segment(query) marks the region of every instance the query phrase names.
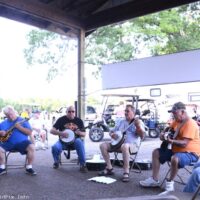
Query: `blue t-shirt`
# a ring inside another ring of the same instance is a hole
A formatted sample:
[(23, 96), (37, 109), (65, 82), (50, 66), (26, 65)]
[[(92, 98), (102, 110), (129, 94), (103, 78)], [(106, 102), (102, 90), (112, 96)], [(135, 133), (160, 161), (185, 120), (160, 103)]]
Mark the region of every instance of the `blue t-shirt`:
[[(7, 119), (4, 121), (0, 123), (0, 130), (4, 130), (6, 131), (10, 129), (15, 123), (19, 123), (19, 122), (23, 121), (25, 122), (22, 122), (21, 124), (24, 128), (28, 128), (28, 129), (32, 130), (30, 125), (28, 121), (25, 121), (23, 120), (26, 120), (25, 119), (21, 117), (16, 117), (18, 118), (14, 121), (11, 121)], [(16, 128), (14, 128), (9, 138), (8, 139), (5, 143), (16, 144), (23, 141), (28, 140), (28, 135), (27, 135), (24, 133), (23, 133)]]

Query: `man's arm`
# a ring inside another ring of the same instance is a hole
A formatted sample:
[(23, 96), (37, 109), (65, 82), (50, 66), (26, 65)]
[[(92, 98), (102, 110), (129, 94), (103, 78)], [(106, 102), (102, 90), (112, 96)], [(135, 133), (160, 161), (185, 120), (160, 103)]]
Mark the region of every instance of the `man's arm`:
[(144, 138), (145, 134), (145, 126), (141, 123), (144, 123), (142, 121), (136, 118), (134, 122), (134, 123), (136, 127), (136, 132), (141, 138), (142, 140)]
[(167, 138), (169, 139), (167, 140), (169, 144), (170, 142), (171, 144), (179, 146), (185, 148), (191, 139), (185, 138), (182, 139), (184, 140), (179, 140)]
[(53, 127), (52, 127), (50, 131), (51, 134), (56, 135), (63, 137), (67, 137), (67, 133), (64, 133)]
[(29, 136), (32, 134), (32, 130), (28, 128), (24, 127), (19, 123), (17, 123), (15, 124), (15, 128), (16, 128), (23, 133)]

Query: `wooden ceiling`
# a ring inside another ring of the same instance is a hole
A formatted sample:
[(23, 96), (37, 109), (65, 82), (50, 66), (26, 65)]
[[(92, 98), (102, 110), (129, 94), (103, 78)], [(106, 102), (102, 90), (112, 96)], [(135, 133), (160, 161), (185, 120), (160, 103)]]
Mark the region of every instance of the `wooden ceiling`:
[(88, 35), (92, 31), (100, 27), (130, 19), (163, 10), (194, 2), (198, 0), (0, 0), (0, 16), (4, 17), (38, 27), (44, 29), (56, 32), (61, 34), (65, 34), (75, 36), (79, 33), (80, 29), (84, 29)]

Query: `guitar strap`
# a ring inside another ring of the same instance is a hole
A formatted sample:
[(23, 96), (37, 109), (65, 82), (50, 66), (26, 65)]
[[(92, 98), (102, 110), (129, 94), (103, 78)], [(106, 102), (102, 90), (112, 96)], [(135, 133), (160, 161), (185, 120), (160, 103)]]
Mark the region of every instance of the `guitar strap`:
[(176, 130), (173, 136), (173, 138), (174, 140), (177, 136), (179, 132), (182, 127), (188, 120), (189, 119), (184, 119), (186, 120), (182, 120), (184, 121), (180, 124), (179, 125)]
[(124, 129), (126, 130), (123, 131), (123, 134), (126, 134), (126, 131), (131, 127), (133, 122), (134, 122), (135, 119), (133, 118), (129, 123), (128, 127)]

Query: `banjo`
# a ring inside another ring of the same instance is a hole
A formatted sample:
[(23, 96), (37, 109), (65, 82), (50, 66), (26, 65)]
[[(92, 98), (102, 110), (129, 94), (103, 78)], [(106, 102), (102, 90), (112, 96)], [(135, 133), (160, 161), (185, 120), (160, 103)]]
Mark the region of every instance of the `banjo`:
[(134, 119), (130, 122), (129, 126), (122, 131), (117, 131), (114, 133), (118, 136), (117, 137), (116, 139), (112, 138), (111, 139), (111, 144), (110, 142), (111, 146), (111, 149), (112, 151), (117, 149), (120, 148), (123, 143), (124, 143), (125, 139), (126, 131), (132, 126), (135, 119)]
[(69, 135), (66, 137), (60, 137), (60, 141), (65, 144), (69, 145), (74, 143), (75, 139), (75, 135), (74, 131), (73, 131), (70, 129), (65, 129), (65, 130), (61, 132), (66, 133)]

